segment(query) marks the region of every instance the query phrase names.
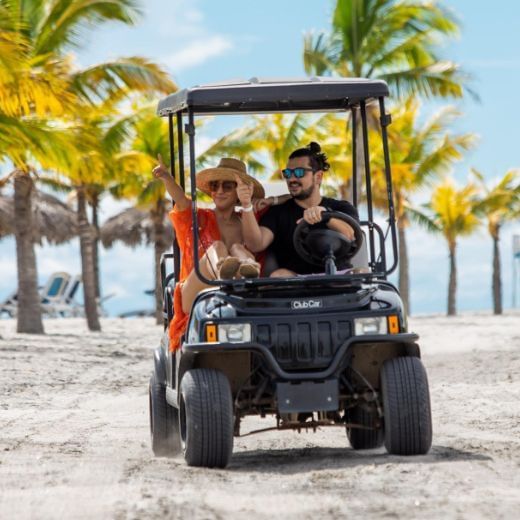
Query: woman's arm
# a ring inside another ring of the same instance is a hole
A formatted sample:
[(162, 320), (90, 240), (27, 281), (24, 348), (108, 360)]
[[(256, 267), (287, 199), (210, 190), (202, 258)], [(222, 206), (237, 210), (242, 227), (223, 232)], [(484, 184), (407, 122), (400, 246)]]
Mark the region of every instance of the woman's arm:
[(163, 162), (161, 154), (158, 154), (159, 165), (155, 167), (152, 171), (153, 174), (156, 179), (160, 179), (163, 183), (166, 190), (174, 202), (179, 211), (185, 210), (191, 203), (191, 199), (187, 197), (183, 190), (176, 182)]

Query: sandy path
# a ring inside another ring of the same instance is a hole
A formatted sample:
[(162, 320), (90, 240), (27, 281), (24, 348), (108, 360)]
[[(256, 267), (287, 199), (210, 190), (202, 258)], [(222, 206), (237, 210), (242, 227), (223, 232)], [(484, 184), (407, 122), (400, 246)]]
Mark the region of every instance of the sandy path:
[[(149, 320), (104, 320), (102, 334), (87, 333), (82, 319), (46, 321), (47, 336), (15, 335), (13, 321), (0, 320), (0, 518), (262, 518), (282, 516), (286, 518), (335, 518), (345, 515), (362, 514), (372, 518), (518, 518), (520, 514), (520, 314), (498, 317), (468, 314), (458, 318), (415, 318), (410, 327), (422, 335), (423, 358), (429, 373), (434, 421), (434, 441), (430, 455), (411, 458), (389, 456), (382, 450), (361, 453), (350, 450), (343, 429), (331, 428), (312, 433), (274, 432), (236, 439), (234, 460), (226, 471), (187, 468), (182, 460), (153, 458), (148, 442), (147, 380), (151, 369), (151, 351), (162, 331)], [(271, 426), (270, 419), (247, 421), (244, 429)]]

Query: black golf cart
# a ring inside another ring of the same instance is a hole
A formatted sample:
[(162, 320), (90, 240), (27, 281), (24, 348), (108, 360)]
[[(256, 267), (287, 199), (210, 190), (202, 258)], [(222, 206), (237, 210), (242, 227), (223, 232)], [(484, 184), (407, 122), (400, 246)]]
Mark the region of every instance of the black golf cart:
[[(219, 83), (182, 90), (160, 101), (157, 113), (168, 118), (172, 172), (184, 188), (184, 138), (187, 133), (193, 214), (193, 242), (196, 273), (213, 288), (200, 292), (191, 310), (188, 327), (177, 352), (169, 351), (167, 328), (172, 317), (172, 294), (182, 262), (176, 242), (172, 253), (164, 255), (162, 266), (166, 328), (162, 343), (154, 352), (155, 365), (150, 384), (150, 418), (152, 449), (157, 456), (170, 456), (182, 451), (189, 466), (225, 467), (231, 459), (234, 436), (239, 436), (241, 419), (248, 415), (269, 416), (269, 429), (314, 429), (327, 426), (342, 426), (353, 449), (372, 449), (385, 444), (388, 453), (403, 455), (425, 454), (430, 449), (432, 436), (429, 391), (416, 334), (408, 332), (406, 315), (398, 291), (386, 278), (397, 267), (397, 246), (387, 134), (391, 120), (383, 105), (389, 89), (383, 81), (337, 78), (313, 78), (279, 81), (256, 79)], [(197, 198), (195, 176), (195, 119), (196, 115), (350, 111), (353, 143), (353, 204), (358, 207), (356, 152), (357, 121), (360, 117), (365, 196), (358, 208), (367, 215), (359, 222), (339, 212), (326, 216), (344, 219), (356, 230), (353, 242), (331, 230), (315, 229), (302, 221), (294, 234), (294, 244), (301, 257), (322, 267), (325, 274), (283, 278), (206, 280), (199, 271), (198, 256)], [(372, 205), (371, 176), (367, 123), (369, 105), (379, 109), (379, 124), (384, 154), (388, 212), (385, 232), (375, 221)], [(386, 239), (390, 242), (392, 265), (387, 265)], [(167, 275), (166, 262), (173, 259), (173, 271)], [(353, 266), (345, 275), (336, 272)]]

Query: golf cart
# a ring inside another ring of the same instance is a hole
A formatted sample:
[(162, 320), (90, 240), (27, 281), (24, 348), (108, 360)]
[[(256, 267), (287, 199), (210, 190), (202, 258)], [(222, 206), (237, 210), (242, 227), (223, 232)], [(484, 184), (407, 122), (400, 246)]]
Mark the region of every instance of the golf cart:
[[(162, 261), (165, 319), (165, 333), (160, 346), (154, 351), (154, 368), (149, 387), (151, 439), (155, 456), (170, 456), (182, 451), (188, 466), (225, 467), (231, 459), (234, 436), (241, 436), (241, 420), (248, 415), (267, 417), (268, 427), (248, 434), (269, 430), (315, 430), (319, 427), (339, 426), (343, 428), (353, 450), (378, 448), (384, 444), (389, 454), (416, 455), (429, 452), (432, 436), (429, 390), (416, 335), (408, 331), (406, 315), (397, 289), (386, 279), (397, 267), (397, 245), (387, 133), (391, 118), (385, 111), (384, 99), (389, 93), (384, 81), (346, 78), (312, 78), (276, 81), (256, 79), (213, 84), (180, 91), (160, 101), (157, 114), (168, 118), (172, 172), (181, 186), (185, 187), (184, 138), (187, 133), (191, 187), (195, 272), (211, 288), (200, 292), (192, 307), (187, 330), (176, 353), (169, 350), (167, 329), (172, 318), (172, 294), (182, 262), (177, 243)], [(353, 204), (358, 207), (357, 147), (363, 150), (365, 196), (360, 208), (365, 215), (360, 222), (336, 211), (325, 216), (346, 220), (356, 232), (352, 242), (333, 230), (317, 229), (303, 221), (297, 227), (293, 240), (299, 255), (320, 267), (324, 274), (282, 278), (206, 280), (199, 270), (195, 145), (195, 117), (200, 115), (329, 112), (350, 112), (353, 158)], [(373, 211), (367, 120), (367, 109), (379, 109), (379, 125), (384, 155), (388, 208), (386, 233), (376, 222)], [(173, 270), (167, 275), (166, 263), (173, 260)], [(391, 263), (387, 258), (386, 240), (392, 255)], [(355, 131), (359, 120), (361, 132)]]

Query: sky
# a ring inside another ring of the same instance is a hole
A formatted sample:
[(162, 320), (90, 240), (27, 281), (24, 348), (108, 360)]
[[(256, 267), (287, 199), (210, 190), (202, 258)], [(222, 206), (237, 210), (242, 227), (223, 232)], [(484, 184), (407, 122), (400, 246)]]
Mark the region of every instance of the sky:
[[(234, 0), (142, 0), (143, 17), (136, 27), (111, 24), (84, 34), (87, 42), (76, 54), (77, 64), (84, 66), (122, 56), (137, 55), (145, 56), (165, 67), (181, 88), (234, 78), (303, 76), (302, 50), (304, 32), (329, 30), (333, 3), (328, 0), (263, 0), (259, 3)], [(425, 118), (446, 103), (456, 105), (464, 114), (453, 130), (478, 134), (478, 146), (453, 168), (458, 183), (466, 183), (470, 167), (476, 167), (490, 183), (502, 177), (509, 168), (520, 167), (518, 120), (520, 101), (514, 98), (520, 88), (520, 1), (501, 0), (499, 10), (495, 4), (478, 0), (449, 0), (442, 4), (455, 13), (461, 25), (460, 37), (440, 48), (441, 56), (459, 62), (472, 77), (471, 87), (477, 92), (480, 100), (446, 101), (423, 103), (422, 112)], [(152, 307), (152, 299), (143, 292), (153, 287), (153, 252), (151, 248), (139, 247), (133, 250), (118, 244), (113, 249), (101, 250), (101, 274), (104, 294), (112, 294), (104, 306), (111, 315), (125, 311)], [(442, 238), (426, 234), (423, 230), (413, 227), (408, 232), (411, 272), (411, 309), (414, 314), (438, 313), (446, 310), (448, 274), (448, 254), (446, 245)], [(460, 240), (458, 247), (458, 310), (485, 310), (491, 308), (491, 259), (492, 245), (485, 226), (474, 235)], [(38, 271), (41, 285), (53, 271), (80, 272), (79, 245), (77, 240), (66, 245), (37, 247)], [(512, 306), (512, 236), (520, 233), (520, 222), (503, 227), (500, 248), (502, 258), (504, 301), (505, 308)], [(0, 301), (16, 288), (16, 261), (14, 239), (0, 241)], [(105, 220), (129, 204), (104, 199), (101, 217)], [(208, 130), (207, 139), (214, 139), (221, 130), (217, 126)]]

